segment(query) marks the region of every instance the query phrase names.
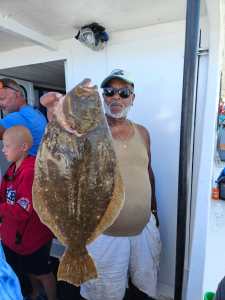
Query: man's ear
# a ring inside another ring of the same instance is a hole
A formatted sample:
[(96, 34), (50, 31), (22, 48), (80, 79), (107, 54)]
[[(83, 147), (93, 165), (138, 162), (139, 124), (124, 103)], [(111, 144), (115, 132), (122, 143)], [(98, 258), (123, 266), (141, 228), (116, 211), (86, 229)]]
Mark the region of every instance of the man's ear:
[(15, 90), (17, 99), (23, 98), (24, 99), (25, 99), (21, 91), (16, 91)]
[(24, 142), (22, 145), (22, 147), (23, 151), (27, 152), (30, 148), (30, 145), (28, 143)]

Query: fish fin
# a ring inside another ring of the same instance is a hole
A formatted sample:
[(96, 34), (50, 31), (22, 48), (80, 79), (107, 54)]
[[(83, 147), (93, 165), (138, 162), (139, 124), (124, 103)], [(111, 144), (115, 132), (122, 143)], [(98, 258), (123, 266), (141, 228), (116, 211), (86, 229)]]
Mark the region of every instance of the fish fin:
[(68, 248), (63, 255), (60, 261), (57, 277), (58, 280), (62, 280), (67, 282), (76, 286), (79, 286), (84, 282), (91, 279), (97, 278), (97, 271), (93, 260), (84, 247), (85, 251), (84, 250), (82, 254), (78, 254), (76, 253), (78, 252), (73, 249)]
[(114, 191), (113, 192), (112, 198), (101, 220), (96, 229), (87, 241), (87, 245), (93, 241), (109, 227), (112, 225), (118, 216), (124, 204), (125, 198), (125, 194), (123, 181), (119, 171), (119, 168), (117, 167), (115, 179)]

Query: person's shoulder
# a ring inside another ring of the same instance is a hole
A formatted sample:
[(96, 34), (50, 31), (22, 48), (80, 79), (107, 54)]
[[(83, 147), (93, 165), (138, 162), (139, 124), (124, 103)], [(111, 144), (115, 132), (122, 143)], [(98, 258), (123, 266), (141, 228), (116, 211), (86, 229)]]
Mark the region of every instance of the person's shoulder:
[(1, 135), (3, 134), (4, 130), (16, 125), (21, 124), (21, 123), (23, 120), (22, 121), (22, 117), (19, 112), (14, 112), (10, 113), (4, 117), (5, 118), (0, 119), (0, 125), (2, 128), (0, 131), (1, 131)]
[(138, 129), (139, 130), (143, 132), (148, 133), (148, 132), (147, 128), (140, 124), (133, 122), (133, 123)]
[(137, 129), (145, 144), (147, 148), (148, 154), (150, 151), (150, 136), (148, 130), (142, 125), (135, 123), (133, 123), (134, 125)]
[(36, 113), (36, 111), (34, 107), (28, 104), (23, 106), (22, 106), (19, 111), (21, 114), (31, 114)]
[(33, 156), (27, 156), (23, 161), (21, 165), (20, 172), (21, 174), (25, 176), (34, 174), (35, 161), (35, 157)]
[(32, 107), (34, 106), (28, 105), (24, 105), (26, 106), (21, 107), (20, 112), (21, 114), (26, 115), (33, 115), (38, 116), (38, 117), (43, 119), (44, 121), (45, 119), (45, 118), (43, 114), (36, 108)]
[(143, 125), (136, 123), (133, 122), (133, 123), (140, 133), (145, 139), (149, 139), (149, 133), (147, 129)]
[(24, 166), (29, 167), (29, 166), (32, 167), (36, 164), (35, 163), (36, 157), (31, 155), (29, 155), (24, 159), (23, 164)]
[(6, 119), (11, 117), (18, 116), (20, 115), (19, 111), (14, 111), (16, 112), (11, 112), (6, 115), (3, 119)]

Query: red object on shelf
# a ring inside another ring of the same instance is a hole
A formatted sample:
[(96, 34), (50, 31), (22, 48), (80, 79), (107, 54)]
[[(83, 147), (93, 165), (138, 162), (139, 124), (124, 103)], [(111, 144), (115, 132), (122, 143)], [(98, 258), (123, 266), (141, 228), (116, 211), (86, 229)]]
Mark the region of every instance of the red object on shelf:
[(215, 200), (219, 200), (219, 188), (217, 187), (213, 187), (212, 190), (212, 199)]

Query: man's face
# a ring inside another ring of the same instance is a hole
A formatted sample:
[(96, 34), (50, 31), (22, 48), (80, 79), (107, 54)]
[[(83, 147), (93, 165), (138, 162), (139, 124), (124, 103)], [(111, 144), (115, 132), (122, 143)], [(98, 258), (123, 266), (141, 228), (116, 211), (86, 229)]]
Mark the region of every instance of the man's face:
[[(121, 80), (117, 79), (112, 79), (109, 83), (107, 87), (116, 89), (115, 90), (114, 95), (110, 96), (106, 93), (103, 92), (104, 104), (105, 104), (106, 114), (112, 117), (117, 118), (126, 118), (126, 115), (129, 109), (132, 105), (134, 100), (133, 87), (129, 84)], [(127, 90), (128, 88), (130, 92), (130, 95), (126, 97), (122, 97), (123, 95), (123, 89)], [(118, 90), (120, 90), (119, 94)]]
[(3, 113), (7, 114), (13, 112), (18, 111), (19, 108), (17, 102), (17, 91), (14, 90), (9, 88), (3, 88), (1, 89), (0, 90), (0, 108), (2, 109)]

